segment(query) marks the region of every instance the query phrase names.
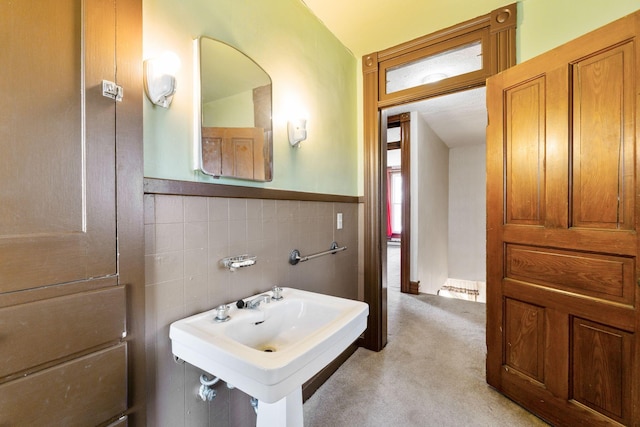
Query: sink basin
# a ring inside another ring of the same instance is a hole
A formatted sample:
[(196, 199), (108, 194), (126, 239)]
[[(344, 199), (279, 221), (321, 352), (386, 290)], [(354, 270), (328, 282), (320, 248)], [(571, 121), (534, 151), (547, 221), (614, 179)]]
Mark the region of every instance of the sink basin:
[(260, 422), (260, 413), (266, 405), (282, 401), (293, 395), (299, 402), (301, 419), (301, 385), (316, 374), (355, 341), (366, 328), (368, 305), (362, 302), (284, 287), (281, 294), (283, 299), (260, 304), (256, 309), (239, 309), (234, 306), (229, 309), (230, 320), (225, 322), (215, 322), (216, 310), (207, 311), (175, 322), (169, 327), (173, 354), (187, 362), (225, 381), (259, 400), (258, 418)]

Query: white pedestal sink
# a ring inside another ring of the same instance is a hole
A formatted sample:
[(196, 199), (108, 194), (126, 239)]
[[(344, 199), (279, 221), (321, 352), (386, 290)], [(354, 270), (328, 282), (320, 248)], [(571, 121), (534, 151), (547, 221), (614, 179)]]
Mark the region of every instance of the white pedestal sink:
[(216, 310), (207, 311), (175, 322), (169, 327), (173, 354), (187, 362), (221, 379), (259, 400), (257, 427), (303, 427), (301, 386), (345, 350), (366, 328), (368, 305), (362, 302), (284, 287), (282, 292), (283, 300), (262, 303), (257, 309), (239, 309), (234, 306), (229, 309), (230, 320), (226, 322), (215, 322)]

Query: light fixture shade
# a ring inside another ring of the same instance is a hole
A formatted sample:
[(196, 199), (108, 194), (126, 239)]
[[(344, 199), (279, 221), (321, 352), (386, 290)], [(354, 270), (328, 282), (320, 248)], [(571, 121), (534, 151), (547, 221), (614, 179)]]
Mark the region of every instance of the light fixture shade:
[(306, 119), (298, 119), (288, 120), (288, 137), (291, 147), (299, 147), (300, 142), (307, 138)]
[(170, 74), (165, 70), (163, 70), (163, 60), (154, 58), (145, 61), (145, 91), (149, 100), (154, 104), (164, 108), (168, 108), (176, 91), (176, 80), (174, 75)]

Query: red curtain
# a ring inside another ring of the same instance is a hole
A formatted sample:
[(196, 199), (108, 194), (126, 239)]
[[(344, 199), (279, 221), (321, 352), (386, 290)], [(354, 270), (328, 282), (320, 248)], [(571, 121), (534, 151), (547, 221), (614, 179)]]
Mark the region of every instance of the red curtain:
[(387, 238), (390, 238), (392, 236), (392, 232), (391, 203), (391, 170), (389, 167), (387, 170), (387, 190), (386, 194), (387, 224)]

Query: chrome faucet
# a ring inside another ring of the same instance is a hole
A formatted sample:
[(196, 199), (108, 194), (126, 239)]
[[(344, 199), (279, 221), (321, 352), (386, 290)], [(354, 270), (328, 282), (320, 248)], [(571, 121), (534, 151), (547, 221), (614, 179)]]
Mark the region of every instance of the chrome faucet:
[(263, 294), (249, 301), (245, 304), (245, 308), (252, 309), (256, 309), (262, 302), (266, 303), (270, 303), (271, 301), (271, 296), (266, 294)]

